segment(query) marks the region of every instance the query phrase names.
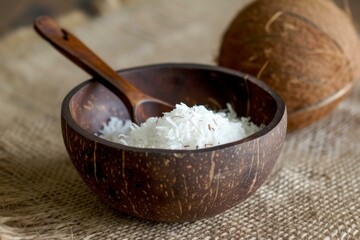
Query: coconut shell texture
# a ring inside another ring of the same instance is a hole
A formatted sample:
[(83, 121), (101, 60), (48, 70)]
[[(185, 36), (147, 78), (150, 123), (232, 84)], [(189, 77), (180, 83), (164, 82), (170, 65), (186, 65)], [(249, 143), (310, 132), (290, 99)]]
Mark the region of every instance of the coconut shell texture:
[(327, 0), (260, 0), (254, 2), (241, 11), (235, 18), (226, 31), (223, 37), (218, 60), (219, 65), (238, 70), (255, 76), (268, 84), (281, 95), (287, 105), (290, 130), (297, 129), (308, 125), (330, 113), (338, 103), (342, 101), (350, 90), (356, 78), (359, 74), (359, 63), (360, 51), (358, 35), (350, 17), (331, 1)]
[(191, 64), (159, 64), (123, 70), (119, 73), (132, 84), (143, 92), (172, 104), (183, 102), (189, 105), (199, 104), (208, 106), (212, 109), (223, 109), (229, 102), (240, 116), (249, 116), (253, 122), (259, 125), (262, 123), (266, 126), (256, 133), (244, 139), (230, 143), (196, 150), (176, 150), (153, 148), (138, 148), (110, 142), (95, 135), (110, 116), (116, 116), (125, 121), (130, 119), (130, 113), (114, 88), (107, 88), (95, 79), (82, 83), (69, 92), (62, 104), (61, 118), (64, 143), (72, 162), (84, 181), (103, 202), (123, 213), (143, 219), (164, 222), (190, 222), (214, 216), (239, 204), (256, 192), (269, 176), (280, 154), (286, 135), (287, 117), (285, 104), (278, 95), (262, 82), (250, 76), (214, 66)]

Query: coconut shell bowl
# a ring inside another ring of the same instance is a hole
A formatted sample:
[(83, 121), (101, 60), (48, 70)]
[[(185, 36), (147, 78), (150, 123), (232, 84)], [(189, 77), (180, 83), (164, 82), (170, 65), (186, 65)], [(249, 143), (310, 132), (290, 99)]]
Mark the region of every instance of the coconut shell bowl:
[(265, 125), (261, 130), (239, 141), (207, 148), (192, 150), (180, 150), (137, 148), (107, 141), (96, 135), (112, 115), (125, 120), (131, 116), (120, 96), (116, 91), (101, 84), (95, 79), (88, 80), (75, 87), (63, 100), (61, 115), (63, 136), (65, 145), (73, 164), (85, 182), (98, 197), (106, 204), (125, 214), (148, 220), (167, 222), (178, 222), (193, 221), (217, 215), (247, 199), (264, 183), (278, 158), (285, 138), (287, 126), (286, 107), (281, 98), (264, 83), (250, 76), (220, 67), (192, 64), (159, 64), (118, 71), (122, 76), (143, 92), (172, 104), (183, 102), (189, 106), (204, 105), (214, 110), (224, 109), (229, 102), (239, 116), (250, 116), (253, 123)]

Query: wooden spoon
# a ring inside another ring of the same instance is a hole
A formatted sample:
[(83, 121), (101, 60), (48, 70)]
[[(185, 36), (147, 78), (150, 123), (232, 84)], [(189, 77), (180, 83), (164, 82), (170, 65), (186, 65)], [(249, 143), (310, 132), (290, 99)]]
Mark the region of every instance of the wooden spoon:
[(38, 34), (45, 39), (70, 60), (94, 77), (100, 82), (109, 88), (109, 85), (114, 87), (120, 91), (119, 97), (124, 100), (125, 104), (130, 112), (135, 123), (140, 124), (146, 121), (150, 117), (157, 117), (162, 116), (162, 113), (170, 111), (174, 108), (173, 105), (147, 95), (142, 92), (123, 78), (93, 52), (83, 43), (71, 33), (59, 27), (59, 26), (52, 18), (45, 16), (39, 16), (34, 22), (34, 27)]

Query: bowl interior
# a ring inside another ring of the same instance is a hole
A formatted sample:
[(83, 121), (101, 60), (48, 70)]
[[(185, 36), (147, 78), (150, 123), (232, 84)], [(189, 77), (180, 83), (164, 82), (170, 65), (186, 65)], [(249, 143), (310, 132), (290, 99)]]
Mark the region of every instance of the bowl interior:
[[(227, 102), (231, 104), (239, 116), (250, 116), (252, 121), (258, 125), (263, 124), (267, 125), (275, 118), (278, 108), (279, 100), (276, 95), (263, 83), (249, 76), (236, 72), (217, 67), (188, 64), (164, 64), (130, 69), (119, 71), (122, 76), (138, 88), (145, 93), (173, 104), (184, 102), (189, 106), (198, 105), (204, 105), (214, 110), (225, 109)], [(103, 124), (112, 116), (116, 116), (122, 119), (130, 119), (130, 114), (122, 100), (106, 87), (98, 83), (94, 80), (90, 80), (80, 85), (73, 90), (69, 103), (69, 110), (72, 117), (77, 124), (91, 134), (97, 133)]]

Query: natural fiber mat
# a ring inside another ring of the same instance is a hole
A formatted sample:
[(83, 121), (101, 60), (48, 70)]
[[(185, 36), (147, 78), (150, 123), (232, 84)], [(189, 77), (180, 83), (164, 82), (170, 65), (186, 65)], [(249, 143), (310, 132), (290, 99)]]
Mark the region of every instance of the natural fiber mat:
[[(360, 84), (356, 86), (347, 100), (343, 103), (327, 118), (305, 129), (288, 135), (277, 169), (263, 186), (251, 197), (237, 206), (215, 217), (190, 223), (174, 224), (148, 222), (121, 214), (101, 203), (83, 182), (73, 167), (64, 148), (60, 128), (60, 106), (62, 99), (69, 90), (88, 76), (55, 51), (29, 28), (24, 28), (0, 40), (0, 240), (17, 239), (360, 239)], [(149, 63), (183, 61), (189, 62), (214, 63), (222, 32), (234, 15), (247, 1), (229, 0), (225, 1), (155, 0), (131, 4), (108, 15), (93, 19), (87, 19), (79, 13), (62, 19), (62, 24), (78, 35), (115, 68), (135, 66)]]

